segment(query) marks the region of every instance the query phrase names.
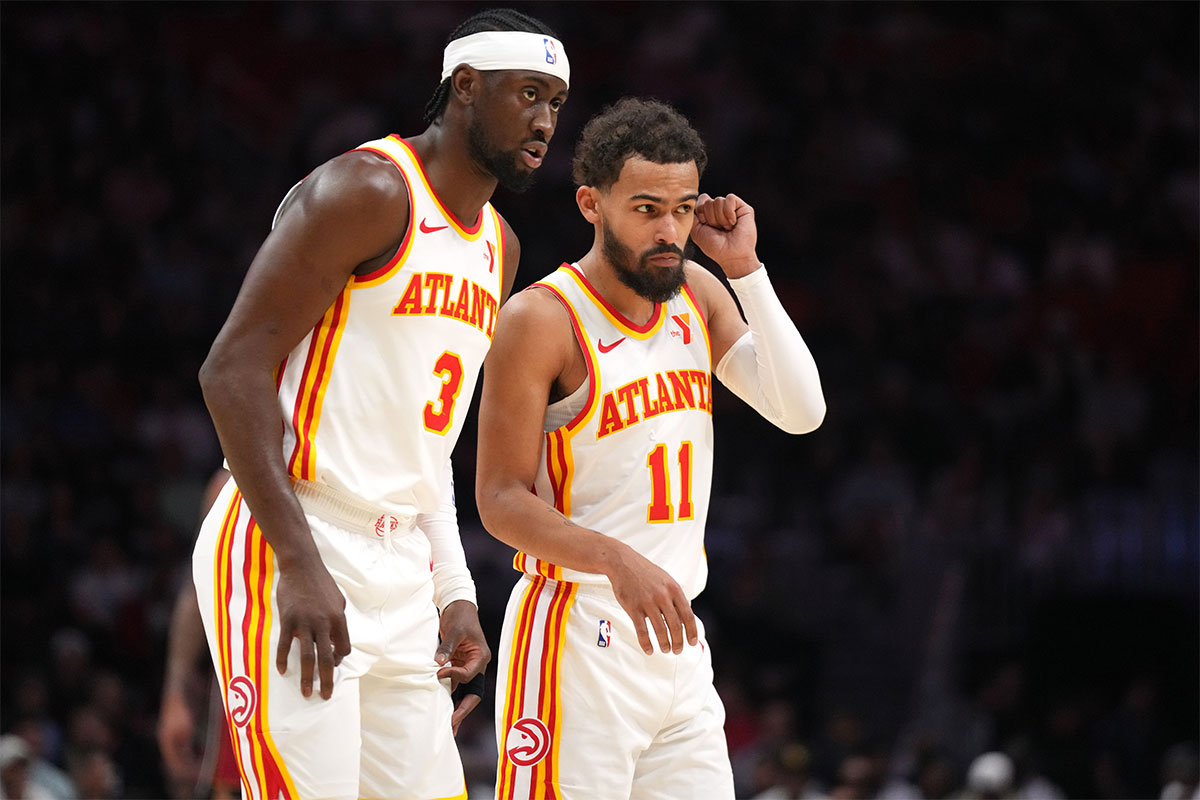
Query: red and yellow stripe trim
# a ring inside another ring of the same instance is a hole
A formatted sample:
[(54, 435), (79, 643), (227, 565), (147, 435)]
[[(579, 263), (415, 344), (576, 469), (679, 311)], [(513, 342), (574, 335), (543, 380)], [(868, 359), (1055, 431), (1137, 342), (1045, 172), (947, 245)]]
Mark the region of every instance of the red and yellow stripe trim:
[[(217, 545), (215, 579), (215, 617), (218, 636), (222, 686), (228, 700), (229, 687), (236, 675), (247, 678), (256, 693), (253, 711), (243, 725), (236, 726), (226, 704), (227, 721), (233, 734), (237, 759), (247, 798), (297, 798), (296, 788), (271, 737), (267, 716), (271, 662), (272, 596), (275, 572), (272, 550), (252, 515), (242, 524), (242, 495), (235, 489), (225, 516)], [(235, 584), (246, 603), (240, 626), (239, 641), (243, 643), (240, 664), (233, 654), (233, 621), (230, 610)], [(240, 572), (234, 569), (235, 548), (242, 547)]]
[(495, 228), (498, 251), (495, 256), (497, 265), (498, 284), (495, 295), (498, 300), (502, 298), (505, 285), (504, 279), (506, 238), (504, 222), (494, 207), (489, 204), (485, 207), (491, 212)]
[(578, 584), (557, 581), (553, 582), (554, 592), (546, 608), (545, 621), (541, 628), (541, 659), (534, 674), (530, 660), (533, 644), (538, 638), (536, 619), (546, 589), (551, 583), (539, 575), (531, 579), (519, 608), (510, 657), (503, 717), (503, 738), (500, 744), (497, 790), (497, 798), (515, 798), (517, 768), (507, 757), (507, 736), (514, 723), (523, 717), (532, 683), (536, 682), (537, 696), (536, 715), (549, 731), (550, 751), (544, 759), (529, 767), (529, 798), (558, 798), (559, 764), (562, 712), (559, 689), (560, 669), (569, 613), (578, 590)]
[[(569, 518), (571, 510), (570, 501), (574, 466), (570, 443), (570, 437), (563, 427), (545, 434), (547, 471), (552, 491), (552, 497), (548, 499), (556, 510)], [(551, 562), (537, 558), (532, 558), (526, 553), (518, 551), (514, 557), (513, 565), (516, 570), (554, 580), (561, 580), (563, 576), (563, 568)]]
[(584, 406), (576, 416), (563, 427), (568, 435), (574, 435), (593, 415), (599, 403), (599, 373), (596, 355), (577, 311), (570, 301), (560, 289), (552, 284), (544, 282), (536, 282), (529, 288), (540, 288), (548, 291), (559, 300), (566, 310), (576, 337), (584, 356), (589, 384), (589, 396)]
[(565, 263), (559, 269), (567, 274), (597, 306), (607, 319), (624, 334), (636, 339), (649, 339), (661, 328), (666, 318), (665, 304), (657, 303), (649, 320), (643, 325), (637, 325), (628, 319), (605, 299), (590, 283), (584, 274), (574, 265)]
[[(484, 227), (482, 223), (484, 218), (482, 209), (473, 225), (468, 226), (462, 222), (447, 208), (429, 182), (425, 168), (419, 156), (409, 143), (397, 134), (393, 134), (386, 138), (395, 142), (402, 147), (414, 164), (418, 175), (429, 195), (445, 219), (456, 232), (465, 239), (472, 240), (478, 239), (482, 233)], [(490, 208), (490, 204), (486, 204), (485, 209)]]
[(706, 318), (701, 310), (694, 294), (690, 286), (686, 282), (682, 288), (682, 294), (688, 304), (695, 313), (697, 319), (705, 341), (709, 356), (709, 367), (711, 373), (712, 361), (712, 350), (710, 337)]
[(339, 343), (346, 326), (351, 291), (347, 288), (342, 291), (312, 332), (305, 363), (302, 372), (290, 423), (297, 439), (287, 465), (289, 473), (294, 479), (315, 480), (316, 451), (314, 442), (320, 422), (321, 409), (330, 378)]
[(408, 225), (401, 243), (396, 252), (388, 262), (370, 273), (363, 275), (352, 275), (348, 282), (349, 288), (369, 288), (380, 285), (396, 274), (403, 265), (411, 251), (417, 222), (414, 217), (414, 209), (413, 194), (407, 173), (400, 161), (394, 154), (385, 149), (371, 146), (365, 146), (356, 149), (375, 153), (386, 158), (397, 168), (404, 180), (406, 192), (408, 197), (409, 217)]

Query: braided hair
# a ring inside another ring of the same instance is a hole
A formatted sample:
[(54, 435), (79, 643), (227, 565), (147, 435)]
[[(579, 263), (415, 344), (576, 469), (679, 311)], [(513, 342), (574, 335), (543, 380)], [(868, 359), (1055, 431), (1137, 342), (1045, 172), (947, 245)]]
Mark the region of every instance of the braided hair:
[[(558, 38), (550, 28), (535, 18), (511, 9), (501, 8), (484, 10), (470, 17), (457, 27), (447, 38), (446, 44), (472, 34), (488, 31), (516, 31), (536, 33)], [(450, 77), (446, 77), (438, 86), (425, 107), (424, 118), (427, 123), (433, 123), (441, 119), (448, 102), (450, 91)]]

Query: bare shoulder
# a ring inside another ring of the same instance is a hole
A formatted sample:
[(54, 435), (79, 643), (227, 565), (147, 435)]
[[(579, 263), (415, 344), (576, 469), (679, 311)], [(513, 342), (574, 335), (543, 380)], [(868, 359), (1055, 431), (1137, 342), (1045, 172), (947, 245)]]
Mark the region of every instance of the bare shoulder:
[(686, 282), (706, 316), (711, 316), (712, 306), (728, 293), (721, 281), (711, 272), (701, 265), (693, 261), (685, 260), (684, 265)]
[(547, 290), (534, 285), (513, 295), (500, 311), (500, 323), (507, 334), (510, 327), (514, 336), (568, 340), (571, 333), (571, 324), (569, 315), (558, 299)]
[[(501, 309), (492, 346), (484, 366), (485, 396), (504, 396), (521, 407), (543, 407), (552, 395), (562, 395), (562, 384), (577, 386), (586, 373), (574, 334), (569, 314), (556, 297), (544, 288), (532, 286), (513, 295)], [(506, 387), (502, 392), (494, 388), (501, 384)]]
[(318, 258), (341, 276), (375, 260), (390, 256), (405, 236), (410, 222), (410, 204), (407, 184), (401, 172), (387, 158), (372, 152), (359, 150), (339, 155), (318, 167), (291, 192), (278, 213), (273, 235), (292, 244), (293, 248)]
[(323, 205), (332, 203), (360, 210), (391, 211), (398, 205), (408, 208), (408, 188), (403, 174), (386, 158), (372, 151), (356, 150), (340, 155), (322, 164), (304, 182), (305, 191), (302, 195), (307, 201)]

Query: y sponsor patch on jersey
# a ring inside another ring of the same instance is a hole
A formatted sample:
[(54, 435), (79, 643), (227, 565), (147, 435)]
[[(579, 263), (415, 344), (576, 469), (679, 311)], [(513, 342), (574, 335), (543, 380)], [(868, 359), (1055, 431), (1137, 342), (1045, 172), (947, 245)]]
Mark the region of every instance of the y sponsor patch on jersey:
[(672, 320), (678, 327), (670, 331), (670, 335), (674, 338), (682, 337), (684, 345), (691, 344), (691, 336), (690, 313), (685, 312), (681, 314), (672, 315)]

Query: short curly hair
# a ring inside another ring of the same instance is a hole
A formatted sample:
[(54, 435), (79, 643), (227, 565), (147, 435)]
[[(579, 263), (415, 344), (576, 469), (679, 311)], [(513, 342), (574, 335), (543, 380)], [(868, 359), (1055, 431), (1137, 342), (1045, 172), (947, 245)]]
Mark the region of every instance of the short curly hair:
[(605, 108), (585, 125), (576, 149), (573, 161), (573, 179), (577, 185), (606, 189), (616, 182), (625, 163), (633, 155), (658, 164), (669, 164), (694, 162), (701, 176), (708, 162), (705, 147), (699, 135), (686, 118), (671, 106), (657, 100), (627, 97)]

